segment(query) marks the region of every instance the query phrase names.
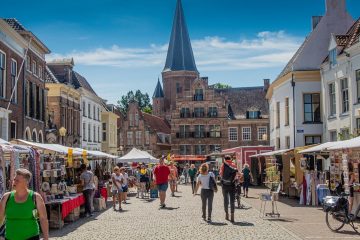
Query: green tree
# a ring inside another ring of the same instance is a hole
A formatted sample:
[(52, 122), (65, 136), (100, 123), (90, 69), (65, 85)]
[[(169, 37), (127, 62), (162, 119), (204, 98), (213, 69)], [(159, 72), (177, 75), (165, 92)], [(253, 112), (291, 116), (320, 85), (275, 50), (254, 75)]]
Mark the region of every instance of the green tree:
[(221, 83), (216, 83), (215, 85), (214, 83), (214, 88), (217, 89), (226, 89), (231, 88), (231, 86), (227, 84)]
[(129, 91), (127, 94), (122, 96), (121, 99), (117, 102), (119, 108), (122, 113), (126, 114), (128, 109), (129, 103), (129, 102), (134, 100), (138, 102), (140, 110), (145, 112), (150, 113), (152, 112), (152, 107), (149, 96), (147, 93), (143, 93), (139, 90), (138, 89), (135, 93), (135, 95), (133, 91)]

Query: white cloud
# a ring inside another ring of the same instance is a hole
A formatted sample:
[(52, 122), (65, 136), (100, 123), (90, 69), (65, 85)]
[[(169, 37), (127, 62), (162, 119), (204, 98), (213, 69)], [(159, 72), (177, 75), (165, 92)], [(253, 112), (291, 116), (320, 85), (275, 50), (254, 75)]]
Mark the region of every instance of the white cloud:
[[(303, 39), (289, 35), (283, 31), (273, 32), (265, 31), (257, 34), (257, 36), (251, 39), (244, 39), (237, 41), (232, 41), (216, 36), (209, 36), (202, 39), (193, 40), (192, 45), (197, 65), (200, 71), (239, 70), (273, 67), (281, 67), (287, 63), (299, 46)], [(49, 56), (48, 60), (73, 57), (76, 64), (84, 65), (109, 66), (124, 68), (155, 67), (162, 68), (166, 58), (167, 44), (161, 45), (152, 44), (147, 48), (125, 48), (120, 46), (114, 45), (108, 48), (98, 48), (91, 51), (73, 51), (69, 53), (63, 54), (56, 53)]]

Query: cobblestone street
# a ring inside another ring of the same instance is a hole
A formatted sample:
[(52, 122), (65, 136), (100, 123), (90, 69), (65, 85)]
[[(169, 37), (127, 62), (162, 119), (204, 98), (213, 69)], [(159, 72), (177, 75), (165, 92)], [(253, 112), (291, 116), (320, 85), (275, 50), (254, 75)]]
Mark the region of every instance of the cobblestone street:
[(274, 222), (264, 220), (259, 218), (259, 212), (245, 203), (246, 210), (236, 210), (235, 217), (236, 223), (232, 224), (224, 219), (224, 213), (222, 205), (222, 196), (221, 191), (215, 194), (213, 215), (211, 224), (204, 222), (201, 218), (201, 205), (200, 196), (192, 197), (190, 186), (179, 186), (179, 192), (176, 197), (167, 197), (167, 209), (158, 210), (159, 200), (149, 201), (138, 199), (132, 197), (128, 204), (123, 206), (123, 212), (115, 211), (111, 208), (96, 215), (92, 218), (82, 219), (72, 224), (66, 226), (60, 230), (52, 231), (50, 235), (54, 239), (111, 239), (115, 238), (134, 239), (244, 239), (299, 239), (287, 230)]

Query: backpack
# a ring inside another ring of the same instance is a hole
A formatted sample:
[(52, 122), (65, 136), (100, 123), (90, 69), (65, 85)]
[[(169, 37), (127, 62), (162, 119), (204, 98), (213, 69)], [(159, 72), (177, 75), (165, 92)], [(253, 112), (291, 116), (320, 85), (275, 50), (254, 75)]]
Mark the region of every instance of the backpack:
[(238, 170), (235, 168), (229, 165), (228, 163), (224, 162), (223, 166), (224, 166), (222, 179), (221, 181), (222, 185), (229, 186), (230, 186), (234, 185), (234, 181)]

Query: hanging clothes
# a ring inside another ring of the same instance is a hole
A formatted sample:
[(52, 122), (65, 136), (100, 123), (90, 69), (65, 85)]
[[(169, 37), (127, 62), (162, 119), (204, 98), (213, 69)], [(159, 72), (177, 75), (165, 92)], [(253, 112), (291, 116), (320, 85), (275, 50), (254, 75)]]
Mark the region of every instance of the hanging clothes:
[(307, 173), (305, 176), (307, 184), (306, 193), (306, 205), (310, 205), (311, 203), (311, 187), (312, 181), (311, 174)]

